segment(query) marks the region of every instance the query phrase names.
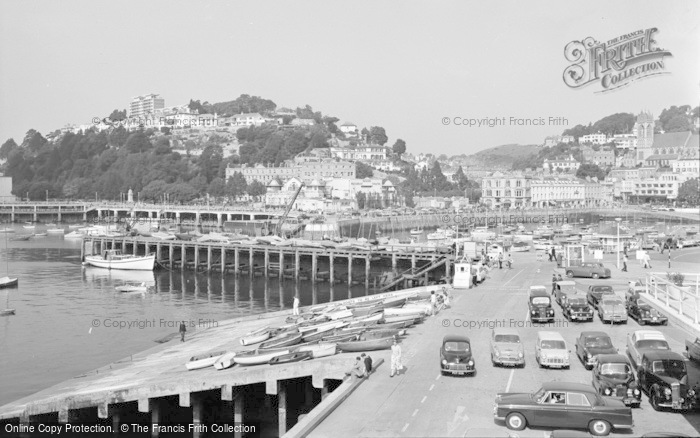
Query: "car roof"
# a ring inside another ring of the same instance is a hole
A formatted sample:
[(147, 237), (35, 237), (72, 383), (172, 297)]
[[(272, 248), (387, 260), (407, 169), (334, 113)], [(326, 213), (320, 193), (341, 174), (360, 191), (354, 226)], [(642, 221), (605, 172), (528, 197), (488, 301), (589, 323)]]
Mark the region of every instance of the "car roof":
[(620, 302), (625, 301), (616, 295), (612, 295), (614, 296), (609, 296), (605, 297), (605, 296), (601, 298), (601, 302), (614, 301), (618, 301)]
[(609, 285), (593, 285), (589, 286), (590, 291), (591, 290), (600, 290), (598, 289), (607, 290), (613, 290), (613, 287)]
[(445, 335), (443, 339), (443, 344), (444, 342), (457, 341), (466, 342), (470, 342), (470, 341), (469, 337), (463, 335), (453, 334), (447, 334), (449, 335)]
[(600, 331), (584, 331), (580, 333), (582, 337), (602, 337), (600, 336), (610, 337), (608, 333)]
[(633, 333), (637, 339), (661, 339), (665, 340), (666, 339), (664, 335), (660, 331), (654, 330), (638, 330)]
[(591, 393), (595, 394), (596, 390), (590, 385), (578, 383), (566, 382), (544, 382), (541, 387), (546, 391), (571, 391)]
[(560, 286), (575, 286), (576, 284), (576, 282), (575, 281), (567, 280), (563, 280), (561, 281), (557, 281), (556, 284)]
[(664, 351), (660, 351), (654, 350), (656, 351), (648, 351), (643, 354), (643, 358), (646, 358), (650, 360), (678, 360), (685, 361), (684, 357), (678, 353), (668, 350)]
[(496, 335), (515, 335), (520, 336), (517, 330), (504, 328), (493, 329), (493, 334)]
[(596, 356), (598, 363), (625, 363), (630, 364), (629, 360), (626, 355), (620, 354), (600, 354)]
[(532, 297), (536, 297), (545, 296), (549, 297), (549, 295), (546, 290), (532, 289), (530, 291), (530, 296)]
[(547, 287), (543, 285), (532, 285), (534, 286), (530, 286), (530, 291), (545, 290), (546, 292), (547, 288)]
[(541, 331), (539, 332), (538, 333), (538, 338), (542, 339), (563, 340), (564, 340), (562, 335), (558, 332), (552, 331)]

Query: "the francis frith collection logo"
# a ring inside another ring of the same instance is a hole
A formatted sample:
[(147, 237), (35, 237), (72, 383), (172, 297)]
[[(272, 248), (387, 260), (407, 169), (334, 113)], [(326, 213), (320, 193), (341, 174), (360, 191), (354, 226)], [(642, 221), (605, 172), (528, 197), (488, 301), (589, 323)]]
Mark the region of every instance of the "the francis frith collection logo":
[(664, 57), (672, 55), (669, 51), (659, 48), (654, 38), (657, 28), (651, 28), (622, 35), (602, 43), (597, 41), (591, 37), (586, 38), (581, 41), (572, 41), (565, 46), (565, 57), (571, 64), (564, 71), (563, 78), (566, 85), (572, 88), (580, 88), (598, 82), (602, 88), (598, 93), (612, 91), (628, 85), (634, 81), (656, 75), (667, 74)]

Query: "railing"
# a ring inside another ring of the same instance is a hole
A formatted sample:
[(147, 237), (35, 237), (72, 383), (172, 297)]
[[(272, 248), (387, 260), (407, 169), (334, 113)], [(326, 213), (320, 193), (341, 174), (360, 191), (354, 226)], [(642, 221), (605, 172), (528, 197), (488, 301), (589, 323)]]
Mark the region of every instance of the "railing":
[(696, 273), (685, 274), (684, 286), (678, 286), (667, 279), (665, 273), (648, 273), (645, 281), (646, 293), (653, 297), (664, 306), (669, 313), (673, 313), (690, 318), (696, 324), (700, 324), (700, 274)]

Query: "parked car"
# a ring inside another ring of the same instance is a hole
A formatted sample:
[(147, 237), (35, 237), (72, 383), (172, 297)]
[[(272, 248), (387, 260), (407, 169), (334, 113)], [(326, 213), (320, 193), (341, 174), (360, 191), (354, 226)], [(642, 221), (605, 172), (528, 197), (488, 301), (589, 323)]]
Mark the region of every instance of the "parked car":
[(610, 297), (606, 296), (601, 299), (598, 303), (598, 312), (601, 322), (605, 324), (607, 322), (611, 324), (618, 322), (624, 324), (626, 324), (628, 320), (628, 316), (625, 303), (619, 297), (615, 296)]
[(689, 359), (694, 361), (700, 362), (700, 338), (697, 338), (693, 341), (687, 340), (685, 341), (686, 349), (686, 353)]
[(667, 325), (668, 321), (668, 318), (649, 304), (640, 299), (639, 295), (629, 295), (626, 304), (627, 311), (628, 315), (638, 322), (641, 325), (652, 324)]
[(658, 251), (660, 247), (659, 244), (653, 241), (645, 241), (641, 243), (640, 248), (643, 250), (651, 250)]
[(579, 277), (583, 277), (596, 279), (601, 278), (611, 278), (611, 271), (609, 268), (605, 268), (602, 263), (592, 262), (585, 262), (578, 266), (571, 266), (566, 269), (566, 275), (568, 278)]
[(587, 299), (593, 308), (597, 309), (599, 302), (603, 295), (615, 295), (614, 291), (612, 286), (606, 285), (591, 285), (588, 289), (587, 295)]
[(546, 286), (531, 286), (530, 289), (528, 304), (530, 318), (532, 322), (553, 322), (555, 315), (550, 296), (547, 293)]
[(685, 411), (693, 408), (698, 402), (698, 381), (693, 385), (689, 384), (687, 371), (684, 358), (680, 354), (670, 351), (646, 351), (643, 355), (638, 373), (638, 377), (642, 390), (648, 395), (650, 403), (654, 409), (658, 411), (668, 408)]
[(593, 321), (594, 317), (594, 312), (583, 295), (576, 295), (574, 296), (567, 296), (562, 305), (563, 308), (562, 313), (565, 318), (570, 321)]
[(609, 335), (600, 331), (585, 331), (580, 334), (576, 341), (576, 353), (579, 359), (586, 369), (591, 370), (596, 363), (597, 359), (596, 356), (600, 354), (615, 354), (619, 352), (613, 345)]
[(570, 294), (576, 294), (577, 292), (576, 285), (575, 281), (565, 280), (556, 282), (553, 294), (556, 302), (562, 307), (562, 301)]
[(599, 395), (592, 386), (575, 383), (561, 382), (546, 382), (536, 393), (501, 393), (497, 395), (494, 406), (494, 417), (498, 420), (504, 420), (507, 427), (513, 430), (523, 430), (526, 426), (541, 427), (561, 427), (587, 429), (595, 436), (605, 436), (609, 434), (612, 428), (623, 429), (633, 427), (632, 411), (621, 402), (613, 399), (606, 399)]
[(567, 369), (570, 367), (569, 352), (566, 342), (560, 333), (552, 331), (540, 331), (537, 336), (536, 345), (536, 360), (540, 367), (561, 368)]
[(627, 335), (627, 354), (631, 360), (632, 364), (636, 367), (640, 365), (642, 357), (645, 352), (662, 351), (670, 351), (670, 346), (662, 333), (655, 330), (638, 330)]
[(520, 366), (524, 368), (525, 364), (524, 349), (518, 332), (514, 330), (502, 329), (496, 329), (492, 331), (490, 347), (491, 347), (491, 358), (493, 365)]
[(621, 354), (599, 354), (592, 373), (593, 377), (592, 383), (600, 395), (616, 398), (622, 401), (626, 406), (635, 407), (639, 407), (641, 403), (641, 392), (638, 383), (632, 370), (632, 366), (627, 357)]
[(442, 375), (449, 374), (464, 375), (476, 373), (475, 365), (472, 354), (470, 339), (462, 335), (446, 335), (443, 339), (440, 350), (440, 369)]

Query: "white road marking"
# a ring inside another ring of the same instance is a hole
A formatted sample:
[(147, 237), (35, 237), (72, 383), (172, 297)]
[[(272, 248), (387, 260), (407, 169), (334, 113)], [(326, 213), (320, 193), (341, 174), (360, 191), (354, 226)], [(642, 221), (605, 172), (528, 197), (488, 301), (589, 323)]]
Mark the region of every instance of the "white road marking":
[(521, 269), (521, 270), (505, 283), (502, 285), (505, 286), (511, 281), (514, 279), (523, 272), (524, 272), (525, 269)]
[(424, 403), (427, 398), (427, 396), (424, 396), (421, 401), (421, 403)]
[(439, 380), (441, 378), (441, 374), (437, 375), (437, 376), (435, 380)]
[(509, 392), (512, 381), (514, 374), (515, 369), (511, 369), (511, 370), (507, 384), (505, 392)]
[(432, 391), (435, 385), (433, 384), (432, 384), (429, 389), (429, 391)]
[(415, 417), (416, 415), (419, 411), (419, 409), (417, 409), (413, 412), (412, 417)]
[(405, 432), (408, 427), (409, 427), (409, 423), (406, 423), (402, 429), (401, 432)]

